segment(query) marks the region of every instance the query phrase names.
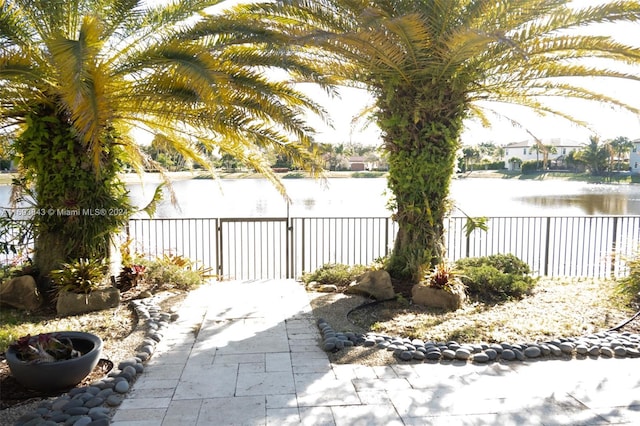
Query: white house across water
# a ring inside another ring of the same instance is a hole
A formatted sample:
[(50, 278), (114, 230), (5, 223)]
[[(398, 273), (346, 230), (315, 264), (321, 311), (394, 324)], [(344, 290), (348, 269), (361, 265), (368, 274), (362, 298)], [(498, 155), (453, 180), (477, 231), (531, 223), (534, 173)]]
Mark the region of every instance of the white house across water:
[[(542, 161), (544, 157), (542, 149), (538, 150), (536, 141), (532, 139), (519, 142), (508, 143), (504, 148), (504, 156), (505, 168), (512, 170), (518, 170), (522, 162), (527, 161)], [(564, 168), (564, 160), (569, 153), (581, 149), (584, 144), (567, 138), (547, 138), (539, 140), (543, 146), (549, 146), (554, 148), (548, 154), (548, 162), (558, 168)], [(518, 163), (511, 160), (515, 158), (522, 160)], [(640, 145), (640, 140), (638, 140), (638, 145)], [(638, 161), (640, 164), (640, 155)]]
[(632, 141), (633, 145), (629, 158), (629, 163), (632, 174), (640, 174), (640, 139), (636, 139)]

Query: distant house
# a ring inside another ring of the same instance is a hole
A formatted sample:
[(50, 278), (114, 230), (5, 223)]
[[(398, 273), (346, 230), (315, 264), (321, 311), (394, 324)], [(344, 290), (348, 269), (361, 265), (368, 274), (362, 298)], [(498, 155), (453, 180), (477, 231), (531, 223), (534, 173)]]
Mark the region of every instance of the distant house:
[(364, 157), (360, 156), (351, 156), (353, 157), (349, 157), (350, 170), (353, 171), (364, 171), (366, 168)]
[[(505, 168), (512, 170), (518, 170), (522, 162), (529, 161), (543, 160), (544, 156), (542, 151), (538, 152), (536, 148), (536, 141), (532, 139), (524, 141), (509, 143), (504, 148), (504, 158)], [(567, 138), (549, 138), (541, 140), (542, 145), (555, 147), (555, 153), (549, 153), (548, 156), (549, 167), (554, 168), (565, 168), (565, 157), (571, 152), (581, 149), (584, 144)], [(515, 158), (519, 159), (520, 162), (510, 161)]]
[(629, 158), (629, 164), (631, 171), (631, 173), (636, 174), (640, 174), (640, 139), (632, 140), (633, 146)]

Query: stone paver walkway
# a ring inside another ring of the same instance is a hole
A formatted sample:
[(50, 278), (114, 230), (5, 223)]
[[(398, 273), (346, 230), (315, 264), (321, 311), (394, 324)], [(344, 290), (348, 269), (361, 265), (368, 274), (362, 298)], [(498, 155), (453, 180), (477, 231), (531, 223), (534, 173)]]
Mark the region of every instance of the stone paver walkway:
[(640, 424), (640, 359), (591, 359), (566, 361), (548, 360), (475, 365), (470, 363), (400, 364), (388, 366), (332, 365), (318, 343), (319, 335), (304, 288), (293, 280), (212, 283), (191, 292), (180, 309), (180, 318), (172, 325), (112, 420), (115, 426), (172, 425), (350, 425), (581, 425)]

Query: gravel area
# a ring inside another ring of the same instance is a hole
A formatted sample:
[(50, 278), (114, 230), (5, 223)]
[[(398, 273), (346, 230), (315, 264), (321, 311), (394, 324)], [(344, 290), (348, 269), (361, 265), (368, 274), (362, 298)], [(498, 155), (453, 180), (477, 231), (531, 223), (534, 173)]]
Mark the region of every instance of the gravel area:
[[(636, 356), (636, 337), (640, 336), (640, 318), (620, 329), (620, 334), (602, 334), (631, 316), (635, 310), (621, 305), (620, 296), (615, 293), (615, 283), (604, 280), (577, 280), (542, 279), (531, 295), (524, 298), (490, 306), (479, 303), (467, 303), (462, 309), (451, 312), (443, 312), (414, 305), (407, 300), (374, 304), (367, 298), (339, 293), (308, 293), (314, 317), (323, 320), (337, 333), (351, 332), (361, 336), (375, 332), (378, 338), (401, 345), (401, 339), (408, 343), (415, 339), (438, 347), (442, 357), (449, 357), (458, 350), (455, 346), (464, 346), (459, 356), (464, 356), (468, 350), (470, 359), (485, 346), (502, 343), (515, 347), (515, 358), (529, 346), (550, 343), (539, 348), (541, 352), (556, 351), (561, 343), (574, 344), (572, 354), (562, 353), (560, 357), (583, 355), (586, 346), (588, 356), (622, 356), (622, 349), (615, 350), (621, 338), (627, 350), (625, 356)], [(393, 346), (388, 350), (381, 350), (375, 345), (353, 345), (339, 350), (331, 349), (327, 353), (333, 363), (357, 363), (365, 365), (387, 365), (400, 362), (398, 348)], [(505, 359), (511, 357), (512, 348), (506, 347)], [(538, 354), (538, 349), (528, 349), (527, 354)], [(478, 360), (484, 359), (484, 355), (477, 355)], [(436, 359), (435, 349), (430, 356)], [(452, 348), (444, 347), (453, 342)], [(568, 345), (561, 345), (567, 350)]]

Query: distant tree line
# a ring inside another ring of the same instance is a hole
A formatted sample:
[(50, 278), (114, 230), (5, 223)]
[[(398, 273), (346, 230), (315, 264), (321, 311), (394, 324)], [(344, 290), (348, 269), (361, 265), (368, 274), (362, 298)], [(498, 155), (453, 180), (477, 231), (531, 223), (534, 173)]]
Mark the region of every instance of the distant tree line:
[[(378, 147), (369, 145), (348, 143), (323, 143), (318, 145), (324, 164), (325, 171), (347, 171), (352, 169), (350, 160), (354, 157), (362, 157), (363, 162), (372, 170), (386, 170), (387, 164), (384, 157)], [(170, 146), (163, 146), (155, 142), (143, 148), (148, 155), (165, 169), (171, 171), (184, 171), (202, 168), (199, 164), (186, 161), (182, 155)], [(218, 170), (227, 171), (243, 170), (247, 168), (232, 155), (210, 153), (212, 162)], [(274, 151), (266, 151), (264, 154), (272, 168), (282, 171), (287, 170), (297, 170), (293, 163), (292, 159), (285, 154), (278, 153)]]
[[(606, 173), (628, 171), (630, 167), (629, 156), (634, 144), (628, 137), (620, 136), (602, 142), (598, 136), (592, 135), (587, 143), (583, 144), (582, 148), (568, 153), (563, 159), (562, 169), (576, 172), (587, 172), (593, 175), (601, 175)], [(500, 170), (506, 168), (504, 157), (505, 146), (499, 146), (491, 142), (484, 142), (477, 145), (464, 145), (459, 152), (458, 168), (461, 172), (477, 170)], [(523, 174), (549, 169), (550, 162), (549, 155), (557, 153), (556, 146), (541, 144), (532, 145), (531, 150), (539, 153), (541, 159), (537, 160), (523, 161), (515, 156), (507, 161), (519, 164)]]

